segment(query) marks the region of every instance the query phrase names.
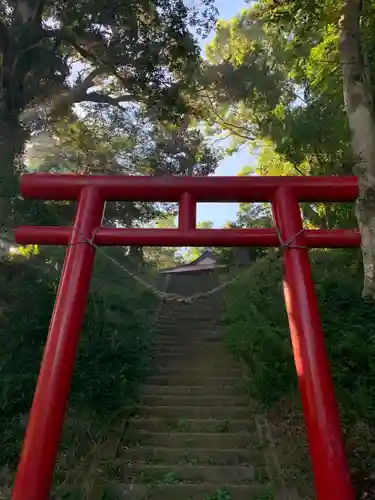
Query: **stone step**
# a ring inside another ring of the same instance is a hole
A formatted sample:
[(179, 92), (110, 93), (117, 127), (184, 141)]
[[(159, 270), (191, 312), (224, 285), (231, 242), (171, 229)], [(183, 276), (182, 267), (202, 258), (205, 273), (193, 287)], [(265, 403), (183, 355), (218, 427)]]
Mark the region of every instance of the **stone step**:
[(232, 500), (251, 500), (270, 499), (274, 497), (265, 495), (271, 491), (267, 487), (260, 485), (224, 485), (220, 486), (209, 484), (164, 484), (162, 485), (131, 485), (128, 490), (124, 486), (123, 490), (124, 494), (124, 498), (129, 498), (129, 500), (165, 500), (202, 500), (212, 498), (220, 498), (219, 495), (223, 498), (229, 498)]
[(206, 345), (204, 349), (188, 348), (183, 349), (179, 352), (160, 352), (156, 350), (152, 351), (153, 358), (159, 363), (170, 363), (177, 362), (179, 363), (185, 360), (196, 361), (194, 360), (210, 359), (210, 361), (222, 364), (225, 363), (229, 366), (239, 366), (228, 354), (224, 352), (220, 349), (215, 348), (211, 349)]
[(208, 346), (214, 346), (221, 345), (222, 339), (218, 337), (215, 337), (215, 341), (211, 340), (212, 339), (205, 340), (201, 338), (195, 339), (187, 336), (185, 337), (180, 337), (175, 335), (170, 338), (166, 338), (165, 336), (160, 336), (158, 337), (154, 335), (152, 346), (155, 347), (163, 347), (180, 348), (193, 347), (202, 348)]
[(121, 455), (120, 465), (124, 464), (124, 460), (128, 463), (159, 464), (170, 465), (181, 464), (200, 465), (205, 464), (222, 465), (263, 464), (264, 461), (262, 452), (256, 447), (253, 449), (231, 449), (227, 448), (223, 449), (217, 448), (213, 449), (207, 448), (178, 448), (151, 446), (138, 446), (122, 450)]
[[(159, 337), (153, 337), (151, 348), (153, 350), (157, 349), (159, 350), (163, 348), (165, 353), (182, 351), (185, 349), (194, 349), (198, 351), (203, 351), (207, 349), (215, 349), (215, 352), (222, 352), (229, 356), (229, 354), (223, 344), (223, 339), (216, 335), (204, 338), (196, 338), (189, 336), (182, 337), (177, 335), (170, 339), (166, 339), (165, 337), (159, 335)], [(215, 339), (214, 342), (210, 339)]]
[(167, 366), (159, 366), (155, 367), (155, 374), (159, 376), (169, 376), (192, 377), (203, 377), (202, 383), (206, 383), (205, 382), (206, 377), (214, 377), (215, 375), (219, 377), (234, 377), (238, 379), (241, 377), (241, 372), (239, 368), (234, 368), (223, 366), (213, 366), (208, 364), (197, 367), (181, 367), (175, 366), (171, 367)]
[(146, 384), (141, 389), (141, 394), (154, 395), (158, 394), (179, 396), (184, 395), (207, 396), (231, 396), (236, 395), (236, 389), (229, 385), (218, 386), (206, 385), (195, 386), (189, 385), (156, 385)]
[(125, 465), (123, 469), (125, 480), (129, 481), (133, 480), (155, 484), (162, 483), (164, 484), (169, 481), (176, 483), (182, 482), (187, 483), (210, 483), (214, 484), (249, 483), (253, 481), (255, 476), (253, 467), (249, 466), (238, 466), (192, 465), (155, 465), (133, 464), (131, 465)]
[(140, 445), (147, 446), (178, 448), (211, 448), (215, 451), (217, 448), (228, 449), (256, 449), (258, 446), (257, 439), (252, 433), (203, 433), (181, 432), (156, 432), (138, 431), (136, 432), (129, 432), (129, 439), (131, 443), (135, 442)]
[(190, 323), (196, 321), (201, 322), (214, 323), (218, 323), (222, 322), (225, 317), (225, 313), (207, 310), (208, 311), (201, 310), (194, 312), (185, 312), (183, 313), (178, 311), (174, 312), (172, 311), (168, 311), (162, 312), (157, 316), (156, 323), (159, 324), (163, 322), (178, 323), (188, 322)]
[(192, 353), (186, 353), (186, 355), (168, 359), (162, 358), (158, 356), (151, 358), (155, 366), (159, 370), (172, 369), (195, 370), (215, 369), (215, 374), (220, 372), (225, 366), (225, 370), (236, 370), (239, 375), (239, 367), (237, 363), (222, 357), (216, 357), (212, 354), (208, 353), (206, 355), (199, 356), (195, 353), (191, 352)]
[(218, 355), (221, 354), (229, 357), (228, 353), (224, 349), (222, 345), (218, 342), (213, 344), (212, 342), (200, 342), (190, 343), (186, 342), (186, 346), (176, 342), (174, 343), (170, 343), (154, 343), (151, 347), (151, 351), (154, 355), (154, 353), (173, 356), (172, 355), (178, 356), (186, 354), (188, 352), (195, 352), (199, 354), (202, 353), (213, 352)]
[(151, 385), (167, 386), (184, 386), (182, 387), (190, 386), (199, 387), (197, 386), (206, 387), (235, 387), (239, 380), (238, 376), (207, 376), (203, 379), (199, 374), (191, 373), (186, 373), (182, 375), (180, 371), (179, 372), (165, 375), (154, 375), (148, 378), (147, 382)]
[(146, 417), (155, 417), (159, 418), (163, 417), (170, 418), (206, 418), (233, 419), (240, 420), (249, 418), (252, 416), (249, 408), (245, 406), (234, 407), (212, 406), (201, 407), (197, 406), (139, 406), (138, 410), (140, 415)]
[(221, 300), (212, 302), (206, 299), (194, 303), (194, 305), (190, 304), (186, 304), (170, 302), (166, 305), (164, 305), (161, 309), (166, 311), (181, 312), (187, 312), (191, 311), (193, 306), (197, 310), (211, 310), (214, 308), (215, 312), (219, 310), (225, 312), (225, 307)]
[(185, 407), (189, 406), (204, 407), (221, 407), (219, 406), (234, 407), (247, 406), (248, 404), (244, 397), (238, 396), (227, 396), (213, 395), (209, 396), (205, 395), (201, 396), (193, 395), (164, 395), (142, 394), (141, 399), (142, 404), (146, 406), (178, 406)]
[(155, 324), (153, 330), (161, 333), (165, 332), (170, 333), (174, 331), (195, 332), (203, 333), (208, 330), (218, 330), (222, 329), (222, 321), (208, 321), (201, 318), (189, 319), (191, 320), (186, 319), (176, 320), (167, 320), (167, 319), (160, 321), (158, 320)]
[[(155, 350), (156, 348), (160, 352), (173, 352), (174, 350), (178, 351), (195, 349), (200, 350), (208, 349), (210, 348), (219, 351), (225, 352), (222, 345), (222, 338), (218, 337), (213, 337), (205, 339), (179, 338), (172, 337), (174, 338), (166, 339), (158, 338), (154, 339), (151, 350)], [(231, 355), (227, 353), (229, 356)]]
[(201, 373), (205, 375), (215, 375), (224, 374), (240, 376), (240, 368), (235, 363), (231, 363), (226, 360), (222, 360), (209, 357), (207, 354), (206, 358), (202, 357), (200, 358), (192, 356), (186, 356), (183, 358), (171, 360), (153, 360), (155, 368), (155, 373), (163, 373), (167, 372), (178, 371), (183, 373), (190, 372), (194, 373), (195, 372)]
[(177, 322), (191, 322), (195, 320), (199, 321), (214, 322), (220, 322), (225, 316), (225, 312), (220, 312), (213, 310), (207, 310), (199, 309), (201, 310), (187, 312), (177, 311), (164, 311), (160, 312), (157, 318), (157, 323), (164, 321)]
[(237, 420), (210, 419), (206, 419), (154, 418), (142, 418), (136, 417), (131, 422), (131, 428), (135, 428), (137, 430), (141, 430), (149, 432), (156, 432), (160, 433), (165, 432), (172, 432), (215, 433), (247, 433), (253, 431), (255, 428), (255, 423), (253, 419)]
[(170, 318), (173, 320), (183, 319), (200, 318), (209, 319), (213, 320), (220, 319), (225, 316), (226, 312), (222, 309), (218, 310), (216, 306), (213, 305), (209, 307), (202, 307), (196, 308), (192, 307), (188, 309), (184, 310), (180, 309), (164, 309), (160, 310), (158, 317), (165, 318)]
[(195, 309), (191, 308), (189, 310), (165, 309), (161, 310), (157, 318), (170, 318), (173, 320), (185, 319), (198, 318), (203, 318), (209, 320), (220, 320), (226, 316), (226, 311), (221, 308), (217, 308), (217, 306), (212, 305), (212, 307), (208, 307)]
[(219, 310), (213, 305), (208, 307), (189, 308), (185, 310), (181, 309), (177, 310), (170, 309), (170, 308), (160, 311), (158, 318), (163, 317), (161, 318), (168, 317), (174, 319), (181, 318), (185, 318), (189, 319), (198, 317), (202, 317), (212, 319), (220, 318), (221, 315), (226, 312), (222, 308)]
[(154, 339), (154, 346), (169, 345), (173, 345), (180, 348), (194, 347), (198, 344), (215, 347), (221, 345), (223, 341), (223, 334), (215, 332), (213, 333), (207, 333), (207, 329), (206, 331), (199, 334), (199, 336), (194, 335), (190, 332), (185, 333), (177, 331), (175, 331), (168, 335), (164, 333), (162, 334), (159, 333)]
[(187, 340), (192, 341), (212, 341), (212, 339), (222, 340), (223, 332), (216, 328), (212, 328), (208, 326), (205, 326), (200, 328), (194, 327), (175, 326), (171, 327), (156, 328), (153, 330), (154, 334), (154, 338), (161, 340), (173, 340), (182, 342)]
[(223, 341), (223, 334), (219, 330), (206, 328), (199, 331), (191, 329), (174, 328), (172, 329), (163, 329), (162, 331), (154, 330), (154, 340), (157, 345), (167, 342), (174, 342), (181, 347), (194, 343), (201, 342), (205, 343), (212, 342), (216, 342), (218, 343)]
[(157, 324), (153, 330), (161, 336), (165, 336), (174, 334), (177, 332), (183, 335), (203, 335), (208, 332), (219, 332), (220, 328), (212, 323), (202, 322), (196, 320), (191, 322), (191, 324), (185, 321), (173, 324)]
[(212, 318), (212, 315), (205, 317), (191, 317), (193, 316), (183, 318), (181, 317), (175, 318), (166, 316), (161, 318), (159, 317), (155, 324), (155, 328), (160, 330), (164, 328), (176, 328), (187, 327), (190, 329), (198, 329), (211, 328), (218, 327), (222, 322), (220, 319)]
[(179, 340), (173, 339), (166, 341), (159, 341), (150, 347), (152, 354), (157, 353), (173, 353), (173, 354), (197, 352), (198, 354), (205, 351), (223, 355), (223, 354), (229, 359), (235, 358), (230, 353), (225, 351), (222, 346), (222, 339), (218, 338), (208, 339), (195, 341), (194, 339), (189, 339)]

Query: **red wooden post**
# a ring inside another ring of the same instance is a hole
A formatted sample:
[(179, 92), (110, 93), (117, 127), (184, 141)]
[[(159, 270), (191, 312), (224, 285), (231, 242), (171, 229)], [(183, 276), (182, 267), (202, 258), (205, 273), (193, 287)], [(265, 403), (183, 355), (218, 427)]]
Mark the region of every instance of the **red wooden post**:
[(196, 201), (187, 191), (181, 195), (179, 202), (179, 206), (178, 227), (181, 232), (185, 231), (194, 230), (196, 227)]
[(309, 258), (304, 236), (298, 200), (291, 189), (285, 187), (278, 190), (275, 195), (273, 204), (275, 217), (283, 242), (291, 244), (284, 249), (284, 266), (283, 285), (292, 341), (295, 362), (299, 384), (316, 490), (318, 500), (354, 500), (354, 493), (350, 483), (350, 478), (344, 448), (332, 382), (319, 315), (317, 300), (312, 279)]
[(79, 338), (93, 266), (95, 250), (84, 238), (91, 238), (95, 229), (101, 225), (104, 208), (104, 202), (95, 187), (87, 187), (82, 190), (79, 199), (70, 246), (66, 254), (64, 268), (60, 283), (35, 393), (12, 495), (12, 500), (44, 500), (48, 499), (61, 434)]

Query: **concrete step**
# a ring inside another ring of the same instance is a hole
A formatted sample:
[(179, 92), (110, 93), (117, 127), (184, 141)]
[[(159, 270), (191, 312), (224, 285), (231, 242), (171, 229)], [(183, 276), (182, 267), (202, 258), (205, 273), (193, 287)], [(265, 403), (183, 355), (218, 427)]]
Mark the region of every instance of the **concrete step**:
[(160, 464), (169, 465), (181, 464), (200, 465), (205, 464), (222, 465), (263, 464), (264, 460), (262, 452), (256, 447), (253, 449), (246, 449), (214, 448), (188, 448), (190, 449), (152, 446), (136, 446), (126, 449), (120, 450), (121, 456), (119, 462), (121, 466), (124, 462), (129, 463)]
[(229, 385), (218, 386), (206, 385), (195, 386), (187, 385), (154, 385), (146, 384), (141, 389), (141, 394), (154, 395), (159, 394), (164, 395), (168, 395), (181, 396), (185, 395), (204, 396), (231, 396), (236, 395), (236, 389)]
[(249, 408), (245, 406), (234, 407), (212, 406), (201, 407), (199, 406), (139, 406), (138, 408), (140, 416), (147, 417), (153, 417), (160, 418), (164, 417), (169, 418), (198, 418), (202, 419), (207, 418), (216, 418), (230, 420), (232, 419), (239, 420), (251, 418), (251, 412)]
[(221, 498), (217, 495), (222, 495), (222, 498), (229, 498), (232, 500), (258, 500), (262, 499), (273, 498), (272, 496), (265, 496), (270, 490), (261, 485), (221, 485), (219, 488), (217, 485), (207, 484), (165, 484), (161, 485), (134, 485), (128, 486), (128, 491), (125, 486), (122, 491), (124, 492), (124, 498), (129, 498), (129, 500), (163, 500), (202, 500), (212, 498), (216, 495), (216, 498)]
[(219, 448), (224, 449), (256, 449), (258, 446), (257, 439), (252, 433), (212, 433), (173, 432), (161, 433), (155, 432), (140, 431), (138, 432), (129, 432), (129, 439), (131, 443), (135, 442), (140, 445), (147, 446), (178, 448), (211, 448), (213, 451)]
[(184, 407), (188, 406), (207, 407), (221, 407), (219, 406), (233, 407), (248, 406), (248, 402), (241, 396), (227, 396), (213, 395), (209, 396), (205, 395), (201, 396), (193, 395), (164, 395), (142, 394), (141, 399), (142, 404), (148, 406), (179, 406)]
[(249, 466), (226, 466), (204, 465), (155, 465), (133, 464), (124, 466), (124, 476), (126, 481), (132, 480), (156, 484), (161, 483), (165, 484), (168, 481), (176, 483), (182, 482), (187, 483), (210, 483), (214, 484), (249, 483), (253, 481), (255, 476), (253, 467)]
[(144, 418), (136, 417), (131, 422), (131, 428), (142, 431), (163, 433), (161, 432), (173, 432), (214, 433), (247, 433), (255, 430), (255, 423), (252, 419), (238, 420), (208, 419), (196, 419), (164, 418)]
[(239, 380), (238, 376), (206, 376), (203, 380), (200, 374), (190, 373), (181, 374), (181, 371), (180, 371), (165, 375), (154, 375), (148, 378), (147, 382), (151, 385), (167, 386), (174, 387), (172, 386), (189, 387), (193, 386), (195, 387), (199, 386), (204, 387), (235, 387)]

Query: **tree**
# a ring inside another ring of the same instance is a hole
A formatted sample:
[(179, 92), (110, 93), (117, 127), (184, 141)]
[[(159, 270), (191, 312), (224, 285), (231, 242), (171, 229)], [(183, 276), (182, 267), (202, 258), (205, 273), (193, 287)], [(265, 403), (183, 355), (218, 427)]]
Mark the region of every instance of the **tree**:
[[(188, 247), (190, 248), (185, 248), (182, 253), (182, 258), (185, 263), (189, 263), (199, 258), (203, 253), (206, 249), (202, 247)], [(202, 221), (196, 225), (197, 229), (213, 229), (214, 225), (212, 221)]]
[[(349, 174), (353, 169), (359, 180), (360, 192), (356, 210), (361, 232), (365, 273), (364, 296), (375, 296), (375, 252), (374, 157), (373, 78), (375, 69), (372, 56), (374, 52), (373, 35), (375, 15), (373, 2), (360, 2), (356, 0), (320, 1), (289, 0), (282, 2), (264, 0), (255, 4), (231, 21), (220, 23), (214, 40), (207, 50), (209, 60), (202, 74), (201, 81), (206, 90), (202, 98), (207, 104), (207, 121), (211, 129), (231, 134), (235, 141), (235, 147), (246, 142), (258, 147), (270, 142), (283, 162), (289, 162), (296, 175)], [(345, 206), (339, 209), (328, 206), (328, 227), (334, 222), (343, 226), (352, 224), (353, 216), (349, 207)], [(327, 224), (327, 216), (320, 206), (309, 206), (312, 215), (311, 208), (319, 216), (322, 224)]]
[[(360, 225), (365, 277), (363, 295), (375, 298), (375, 156), (375, 131), (374, 94), (371, 82), (371, 70), (366, 61), (370, 61), (370, 54), (367, 45), (361, 42), (363, 34), (366, 38), (366, 30), (373, 28), (375, 20), (375, 5), (367, 1), (368, 9), (359, 0), (346, 0), (343, 4), (339, 28), (340, 39), (339, 46), (343, 80), (343, 90), (345, 103), (351, 135), (352, 151), (355, 163), (354, 170), (359, 182), (359, 194), (356, 213)], [(372, 15), (373, 21), (367, 21), (366, 15)]]
[[(214, 171), (217, 165), (216, 153), (205, 142), (202, 134), (195, 130), (186, 130), (184, 134), (175, 131), (171, 125), (163, 125), (156, 121), (147, 125), (141, 116), (135, 116), (130, 123), (127, 115), (113, 116), (101, 115), (79, 119), (73, 115), (56, 123), (51, 130), (37, 135), (26, 150), (25, 161), (29, 170), (55, 173), (70, 172), (83, 174), (138, 175), (184, 175), (188, 173), (192, 175), (206, 175)], [(151, 220), (161, 216), (162, 211), (169, 213), (172, 209), (170, 204), (131, 202), (126, 203), (112, 202), (107, 204), (106, 213), (106, 222), (124, 225), (130, 227), (134, 224), (144, 224)], [(67, 216), (71, 219), (73, 211), (69, 210)], [(60, 208), (70, 206), (67, 204), (59, 204)], [(160, 140), (155, 140), (156, 131)], [(164, 142), (160, 139), (164, 136)]]
[(87, 110), (122, 109), (131, 114), (133, 110), (146, 109), (149, 118), (157, 117), (162, 121), (173, 119), (176, 124), (185, 120), (187, 108), (187, 95), (194, 86), (194, 76), (199, 60), (198, 48), (189, 28), (194, 27), (199, 31), (207, 31), (215, 15), (211, 0), (204, 0), (204, 8), (199, 11), (179, 0), (156, 0), (149, 2), (130, 0), (113, 4), (100, 0), (89, 2), (85, 0), (57, 2), (45, 0), (6, 0), (0, 7), (1, 99), (0, 104), (0, 146), (2, 153), (2, 166), (0, 178), (1, 223), (9, 225), (14, 201), (17, 190), (17, 175), (22, 168), (21, 158), (25, 143), (30, 134), (69, 114), (73, 105), (79, 103)]
[[(172, 247), (159, 247), (143, 247), (143, 252), (146, 263), (147, 262), (153, 263), (156, 267), (161, 269), (173, 267), (182, 262), (181, 256), (176, 252), (176, 248)], [(176, 228), (176, 216), (174, 212), (168, 215), (164, 212), (152, 225), (157, 228), (162, 229), (172, 229)]]

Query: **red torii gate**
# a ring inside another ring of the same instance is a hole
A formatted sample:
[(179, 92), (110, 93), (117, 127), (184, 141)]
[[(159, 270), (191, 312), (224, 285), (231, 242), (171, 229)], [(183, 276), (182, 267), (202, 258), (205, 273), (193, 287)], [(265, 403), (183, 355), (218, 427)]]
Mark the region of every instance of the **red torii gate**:
[[(33, 174), (21, 178), (21, 192), (24, 197), (48, 200), (78, 200), (73, 227), (48, 226), (18, 227), (14, 233), (18, 244), (69, 245), (57, 295), (12, 495), (12, 500), (47, 500), (51, 486), (80, 333), (95, 255), (95, 246), (102, 245), (177, 246), (245, 246), (284, 247), (284, 291), (296, 367), (317, 496), (317, 500), (354, 500), (331, 379), (308, 256), (308, 248), (360, 247), (360, 236), (358, 230), (304, 230), (298, 202), (353, 202), (358, 194), (357, 179), (352, 177), (179, 177), (103, 176)], [(196, 202), (272, 202), (276, 229), (196, 229)], [(177, 229), (130, 229), (101, 227), (106, 201), (167, 201), (179, 203), (179, 221)]]

